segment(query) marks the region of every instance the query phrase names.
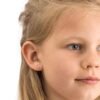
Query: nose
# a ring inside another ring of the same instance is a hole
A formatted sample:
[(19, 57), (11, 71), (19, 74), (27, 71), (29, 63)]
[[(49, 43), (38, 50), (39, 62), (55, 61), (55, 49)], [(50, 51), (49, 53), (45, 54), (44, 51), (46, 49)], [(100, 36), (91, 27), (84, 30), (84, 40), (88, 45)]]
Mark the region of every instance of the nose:
[(84, 69), (96, 68), (100, 68), (100, 55), (94, 54), (89, 54), (88, 52), (87, 56), (83, 57), (82, 61), (81, 62), (81, 67)]

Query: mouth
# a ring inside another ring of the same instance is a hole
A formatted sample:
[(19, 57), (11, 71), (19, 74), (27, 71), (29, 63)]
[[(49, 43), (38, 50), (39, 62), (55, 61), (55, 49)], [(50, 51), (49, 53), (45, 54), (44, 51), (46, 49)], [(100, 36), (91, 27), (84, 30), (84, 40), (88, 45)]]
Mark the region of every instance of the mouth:
[(79, 78), (75, 79), (75, 81), (87, 84), (94, 85), (98, 83), (99, 81), (100, 83), (100, 78), (94, 77), (86, 77), (84, 78)]

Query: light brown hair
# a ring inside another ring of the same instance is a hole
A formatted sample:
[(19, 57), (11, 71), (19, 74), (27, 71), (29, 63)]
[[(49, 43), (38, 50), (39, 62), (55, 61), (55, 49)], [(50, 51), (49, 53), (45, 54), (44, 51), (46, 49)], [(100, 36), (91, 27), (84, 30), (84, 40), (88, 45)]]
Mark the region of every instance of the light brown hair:
[[(23, 45), (25, 41), (30, 41), (36, 44), (37, 45), (41, 45), (43, 42), (50, 34), (54, 25), (61, 14), (65, 9), (68, 9), (79, 6), (80, 7), (85, 6), (83, 7), (89, 8), (90, 6), (96, 8), (96, 7), (100, 8), (98, 0), (28, 0), (27, 5), (26, 3), (25, 9), (21, 14), (19, 18), (22, 22), (23, 28), (23, 32), (21, 42), (21, 46)], [(30, 68), (26, 62), (22, 54), (22, 60), (20, 74), (19, 87), (20, 93), (19, 100), (47, 100), (46, 98), (46, 94), (43, 88), (42, 79), (42, 72), (40, 71), (36, 71)], [(100, 100), (100, 98), (96, 99), (99, 100)]]

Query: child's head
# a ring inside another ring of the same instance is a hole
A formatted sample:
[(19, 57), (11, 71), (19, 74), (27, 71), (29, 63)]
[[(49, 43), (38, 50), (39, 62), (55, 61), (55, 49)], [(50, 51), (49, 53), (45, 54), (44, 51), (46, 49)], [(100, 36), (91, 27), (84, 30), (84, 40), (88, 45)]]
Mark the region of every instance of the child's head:
[(29, 0), (25, 7), (25, 12), (21, 13), (20, 20), (22, 21), (23, 25), (23, 33), (21, 41), (22, 55), (22, 60), (20, 76), (20, 100), (96, 100), (96, 98), (98, 98), (97, 100), (100, 100), (99, 96), (100, 94), (100, 63), (99, 59), (100, 55), (100, 27), (99, 29), (100, 23), (100, 9), (99, 0)]

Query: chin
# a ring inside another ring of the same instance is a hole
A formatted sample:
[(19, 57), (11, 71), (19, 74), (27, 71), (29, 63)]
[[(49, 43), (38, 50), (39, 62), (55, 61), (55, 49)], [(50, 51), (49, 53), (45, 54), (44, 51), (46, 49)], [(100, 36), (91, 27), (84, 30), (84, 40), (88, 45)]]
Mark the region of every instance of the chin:
[[(75, 93), (71, 99), (72, 100), (100, 100), (100, 99), (99, 95), (100, 96), (98, 92), (98, 94), (95, 92), (93, 92), (89, 91), (91, 92), (87, 91), (89, 92), (86, 91), (82, 92), (84, 91), (80, 92), (79, 94), (79, 91), (76, 95)], [(99, 99), (97, 99), (98, 97)]]
[(100, 100), (100, 98), (98, 99), (96, 98), (100, 97), (96, 94), (95, 93), (93, 94), (89, 93), (91, 94), (88, 93), (84, 93), (86, 94), (81, 95), (80, 99), (75, 99), (78, 100)]

